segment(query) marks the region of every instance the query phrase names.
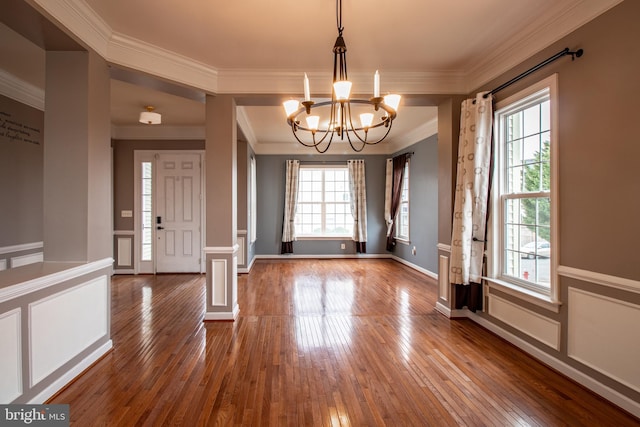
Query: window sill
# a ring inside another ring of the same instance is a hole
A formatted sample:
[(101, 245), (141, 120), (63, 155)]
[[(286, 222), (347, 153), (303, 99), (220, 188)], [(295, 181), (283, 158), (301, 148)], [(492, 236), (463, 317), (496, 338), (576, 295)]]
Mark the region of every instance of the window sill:
[(562, 303), (559, 301), (555, 301), (548, 295), (539, 293), (513, 284), (499, 279), (488, 277), (482, 277), (488, 284), (489, 289), (496, 289), (500, 291), (555, 313), (559, 313)]
[(406, 245), (410, 245), (411, 243), (411, 241), (407, 239), (399, 238), (395, 237), (396, 242)]

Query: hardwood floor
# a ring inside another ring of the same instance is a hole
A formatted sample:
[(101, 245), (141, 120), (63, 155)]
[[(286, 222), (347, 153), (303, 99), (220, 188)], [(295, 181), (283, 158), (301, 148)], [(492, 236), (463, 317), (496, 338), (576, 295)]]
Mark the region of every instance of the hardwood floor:
[(469, 320), (451, 321), (435, 311), (436, 283), (421, 274), (391, 260), (297, 260), (289, 261), (257, 261), (250, 274), (238, 277), (240, 315), (236, 322), (204, 322), (204, 275), (115, 276), (112, 281), (112, 334), (114, 349), (49, 402), (69, 404), (73, 426), (261, 425), (284, 426), (638, 426), (640, 421), (544, 366)]

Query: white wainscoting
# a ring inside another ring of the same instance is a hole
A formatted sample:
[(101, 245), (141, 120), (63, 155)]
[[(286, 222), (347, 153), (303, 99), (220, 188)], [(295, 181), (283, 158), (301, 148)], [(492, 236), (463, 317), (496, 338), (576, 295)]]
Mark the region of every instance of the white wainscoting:
[(7, 268), (7, 263), (6, 259), (2, 259), (1, 261), (0, 259), (0, 271), (6, 270)]
[(589, 282), (609, 287), (637, 293), (640, 293), (640, 281), (589, 271), (561, 265), (558, 268), (558, 274), (562, 276), (577, 279), (582, 281)]
[(2, 379), (0, 383), (0, 403), (7, 403), (12, 401), (22, 394), (22, 379), (21, 342), (21, 310), (18, 308), (5, 313), (0, 314), (0, 342), (2, 345), (2, 351), (0, 351), (0, 378)]
[(36, 263), (43, 262), (43, 255), (42, 251), (37, 253), (29, 254), (17, 256), (11, 258), (11, 268), (14, 268), (22, 266)]
[(526, 309), (505, 299), (499, 297), (495, 295), (488, 294), (489, 306), (488, 313), (492, 316), (500, 320), (524, 333), (556, 350), (560, 349), (561, 324), (537, 313)]
[(37, 249), (43, 249), (43, 242), (34, 242), (30, 243), (8, 246), (4, 247), (0, 247), (0, 254), (12, 253), (30, 250)]
[(117, 258), (116, 265), (119, 267), (133, 267), (133, 262), (132, 256), (133, 248), (132, 249), (133, 238), (132, 237), (117, 237)]
[(637, 329), (640, 324), (640, 306), (571, 287), (568, 291), (568, 356), (598, 371), (635, 390), (640, 393), (640, 341), (638, 337)]
[(237, 243), (239, 247), (238, 252), (237, 265), (245, 265), (246, 255), (245, 249), (246, 247), (246, 236), (244, 236), (238, 235), (237, 239)]
[(449, 283), (449, 257), (441, 255), (439, 257), (438, 272), (439, 298), (445, 301), (449, 301), (449, 293), (451, 287)]
[(227, 261), (223, 259), (219, 260), (211, 260), (212, 276), (212, 290), (211, 297), (212, 299), (211, 304), (214, 306), (227, 306)]
[(109, 306), (107, 276), (102, 276), (33, 303), (29, 304), (30, 342), (30, 385), (34, 385), (79, 354), (96, 341), (107, 334), (109, 314), (106, 310)]

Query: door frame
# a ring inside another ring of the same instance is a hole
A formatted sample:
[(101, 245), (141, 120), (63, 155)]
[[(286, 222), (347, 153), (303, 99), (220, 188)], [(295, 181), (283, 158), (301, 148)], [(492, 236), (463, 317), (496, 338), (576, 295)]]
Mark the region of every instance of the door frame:
[[(134, 274), (157, 274), (155, 241), (157, 242), (156, 228), (152, 226), (152, 239), (154, 243), (151, 261), (142, 261), (142, 218), (141, 214), (142, 178), (141, 164), (144, 162), (152, 162), (152, 192), (157, 188), (157, 160), (160, 154), (193, 154), (198, 155), (200, 162), (200, 183), (201, 187), (200, 208), (200, 240), (201, 244), (200, 255), (200, 273), (203, 274), (205, 270), (204, 244), (206, 233), (205, 209), (206, 203), (206, 192), (205, 183), (206, 179), (205, 164), (205, 150), (134, 150), (134, 176), (133, 180), (134, 194), (134, 251)], [(156, 200), (155, 193), (152, 202), (152, 218), (155, 218), (156, 208)]]

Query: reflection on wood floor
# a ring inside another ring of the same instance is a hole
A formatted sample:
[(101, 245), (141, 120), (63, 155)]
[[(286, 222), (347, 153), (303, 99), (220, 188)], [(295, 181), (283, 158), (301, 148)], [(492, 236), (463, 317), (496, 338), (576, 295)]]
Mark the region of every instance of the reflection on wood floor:
[(257, 261), (250, 274), (238, 277), (240, 315), (236, 322), (203, 322), (205, 294), (204, 275), (120, 276), (112, 279), (112, 335), (115, 348), (49, 403), (70, 403), (72, 426), (208, 425), (331, 426), (441, 426), (458, 425), (481, 426), (614, 426), (639, 425), (639, 421), (546, 367), (470, 321), (451, 321), (435, 311), (436, 285), (433, 280), (392, 260), (296, 260), (288, 261)]

